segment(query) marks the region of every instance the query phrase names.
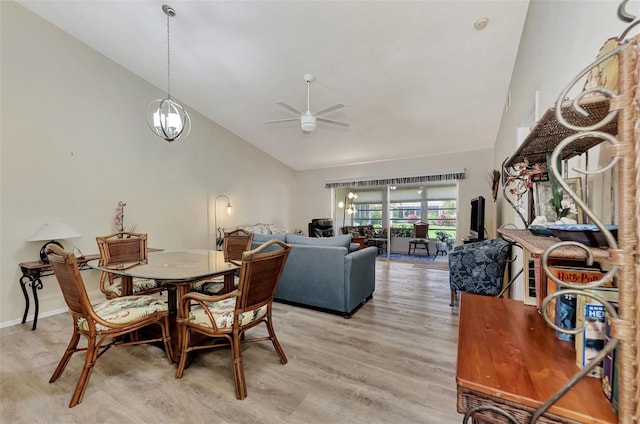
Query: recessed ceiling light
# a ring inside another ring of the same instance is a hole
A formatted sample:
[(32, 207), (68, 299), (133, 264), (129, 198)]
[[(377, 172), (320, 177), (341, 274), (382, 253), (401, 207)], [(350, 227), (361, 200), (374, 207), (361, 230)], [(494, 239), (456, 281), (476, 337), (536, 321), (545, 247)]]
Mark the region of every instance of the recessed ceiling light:
[(481, 30), (485, 29), (489, 22), (489, 18), (485, 17), (481, 18), (479, 18), (474, 24), (474, 28), (477, 30)]

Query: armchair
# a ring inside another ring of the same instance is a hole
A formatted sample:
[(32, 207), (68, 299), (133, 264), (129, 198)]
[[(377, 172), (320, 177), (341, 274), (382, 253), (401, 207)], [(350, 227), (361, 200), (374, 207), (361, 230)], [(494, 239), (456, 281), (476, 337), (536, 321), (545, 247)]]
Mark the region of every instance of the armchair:
[(454, 306), (457, 298), (457, 291), (463, 291), (476, 294), (495, 296), (501, 294), (504, 272), (511, 253), (511, 242), (498, 238), (457, 246), (448, 256), (450, 276), (451, 302), (449, 306)]

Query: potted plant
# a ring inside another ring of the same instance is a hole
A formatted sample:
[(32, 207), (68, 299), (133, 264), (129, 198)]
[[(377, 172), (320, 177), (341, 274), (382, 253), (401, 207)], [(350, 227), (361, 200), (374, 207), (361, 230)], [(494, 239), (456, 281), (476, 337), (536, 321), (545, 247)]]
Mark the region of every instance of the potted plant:
[(437, 240), (436, 245), (436, 250), (437, 250), (436, 254), (442, 252), (446, 254), (448, 252), (449, 248), (449, 242), (450, 238), (449, 233), (441, 230), (435, 233), (436, 239)]

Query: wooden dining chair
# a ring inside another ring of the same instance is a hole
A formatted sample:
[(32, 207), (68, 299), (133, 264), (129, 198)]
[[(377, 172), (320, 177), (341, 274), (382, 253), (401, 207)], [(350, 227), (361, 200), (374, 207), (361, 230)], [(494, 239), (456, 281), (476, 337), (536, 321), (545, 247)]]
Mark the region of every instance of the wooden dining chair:
[[(188, 293), (179, 300), (177, 321), (180, 334), (181, 354), (176, 375), (177, 379), (182, 377), (187, 363), (188, 355), (193, 351), (227, 346), (231, 346), (232, 364), (237, 399), (244, 399), (247, 395), (243, 364), (241, 343), (270, 340), (282, 364), (287, 364), (287, 358), (277, 338), (272, 323), (272, 305), (276, 289), (290, 251), (290, 246), (278, 240), (271, 240), (257, 248), (244, 253), (242, 259), (239, 284), (236, 290), (219, 296), (208, 296), (198, 293)], [(245, 331), (263, 322), (267, 325), (268, 337), (245, 338)], [(204, 344), (191, 344), (192, 333), (199, 333), (213, 340)], [(221, 339), (229, 343), (215, 343)]]
[[(252, 245), (254, 234), (243, 229), (237, 229), (228, 232), (224, 231), (223, 244), (223, 250), (225, 261), (230, 262), (236, 265), (240, 265), (242, 261), (242, 256), (244, 252), (250, 250)], [(193, 283), (191, 287), (192, 291), (209, 295), (221, 294), (224, 287), (224, 276), (218, 276), (208, 280)], [(234, 286), (237, 287), (239, 280), (239, 274), (234, 275)]]
[(415, 253), (417, 247), (422, 245), (422, 249), (426, 250), (428, 256), (430, 255), (429, 248), (428, 232), (429, 224), (422, 222), (414, 223), (413, 238), (409, 240), (409, 247), (408, 254), (410, 254), (413, 246), (413, 253)]
[[(106, 266), (119, 265), (126, 266), (147, 262), (148, 255), (147, 234), (124, 231), (120, 231), (109, 235), (96, 237), (100, 255), (100, 266)], [(121, 276), (103, 271), (100, 278), (100, 289), (105, 295), (109, 299), (122, 296), (122, 280)], [(138, 278), (133, 278), (133, 294), (150, 294), (162, 291), (166, 288), (164, 284), (158, 282), (152, 279)]]
[[(81, 402), (97, 359), (103, 353), (111, 347), (162, 341), (169, 364), (173, 363), (173, 355), (170, 343), (168, 308), (166, 303), (151, 296), (141, 295), (118, 297), (92, 307), (74, 254), (66, 252), (56, 245), (49, 245), (47, 253), (49, 261), (73, 319), (73, 331), (71, 339), (57, 367), (49, 381), (51, 383), (59, 378), (75, 352), (86, 351), (84, 365), (69, 405), (70, 409)], [(121, 336), (136, 332), (141, 329), (156, 324), (161, 330), (161, 336), (156, 338), (141, 340), (133, 336), (129, 342)], [(83, 348), (77, 347), (81, 335), (87, 338), (87, 346)]]

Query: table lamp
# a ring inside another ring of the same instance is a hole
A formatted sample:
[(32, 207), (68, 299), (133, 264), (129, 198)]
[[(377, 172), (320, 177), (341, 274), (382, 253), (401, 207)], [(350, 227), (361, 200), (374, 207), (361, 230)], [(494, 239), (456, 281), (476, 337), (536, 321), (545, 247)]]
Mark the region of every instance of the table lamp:
[(46, 253), (46, 249), (49, 244), (55, 244), (62, 248), (64, 247), (56, 240), (60, 240), (78, 237), (81, 237), (82, 235), (64, 224), (58, 223), (49, 223), (44, 225), (25, 241), (47, 241), (42, 247), (40, 251), (40, 260), (44, 263), (48, 263), (48, 259)]

